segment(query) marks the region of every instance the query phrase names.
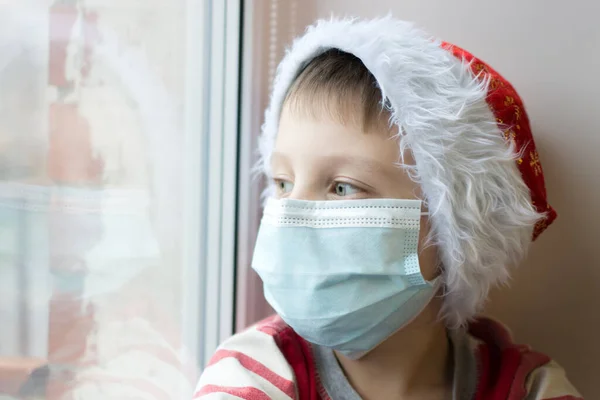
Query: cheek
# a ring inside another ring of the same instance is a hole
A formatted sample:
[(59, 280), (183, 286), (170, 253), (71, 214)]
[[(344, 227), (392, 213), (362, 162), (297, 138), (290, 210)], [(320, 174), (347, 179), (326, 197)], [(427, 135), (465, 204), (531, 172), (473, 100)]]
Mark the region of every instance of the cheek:
[(426, 281), (430, 281), (436, 278), (441, 272), (439, 268), (440, 263), (437, 246), (431, 244), (427, 244), (427, 237), (430, 231), (430, 227), (426, 218), (421, 220), (421, 228), (419, 236), (419, 262), (421, 273)]

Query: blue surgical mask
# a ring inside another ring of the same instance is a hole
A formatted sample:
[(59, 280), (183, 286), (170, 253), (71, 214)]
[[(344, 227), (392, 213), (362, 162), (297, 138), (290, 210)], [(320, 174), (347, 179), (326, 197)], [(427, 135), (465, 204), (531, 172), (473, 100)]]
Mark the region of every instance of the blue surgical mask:
[(360, 358), (415, 318), (433, 298), (438, 288), (438, 281), (427, 282), (421, 274), (418, 257), (420, 221), (422, 215), (421, 200), (376, 199), (341, 201), (307, 201), (287, 199), (268, 199), (258, 236), (252, 266), (263, 280), (265, 297), (282, 319), (307, 341), (333, 349), (351, 358)]

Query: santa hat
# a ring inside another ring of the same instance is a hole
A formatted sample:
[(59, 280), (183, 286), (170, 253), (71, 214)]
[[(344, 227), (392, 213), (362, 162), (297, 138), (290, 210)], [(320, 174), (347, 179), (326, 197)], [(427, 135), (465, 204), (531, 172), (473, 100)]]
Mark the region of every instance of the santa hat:
[(411, 150), (416, 165), (406, 167), (420, 185), (431, 214), (432, 240), (438, 247), (443, 267), (442, 274), (445, 290), (443, 313), (448, 326), (463, 325), (480, 310), (491, 286), (505, 281), (508, 277), (508, 267), (521, 261), (529, 245), (557, 216), (548, 203), (542, 170), (523, 103), (511, 84), (486, 64), (460, 48), (431, 38), (411, 25), (388, 17), (373, 20), (337, 19), (319, 21), (293, 43), (278, 68), (259, 146), (261, 156), (260, 167), (270, 177), (270, 159), (274, 147), (282, 105), (289, 88), (302, 70), (312, 59), (330, 49), (338, 49), (358, 57), (375, 78), (382, 93), (383, 104), (389, 105), (392, 123), (398, 127), (400, 151)]

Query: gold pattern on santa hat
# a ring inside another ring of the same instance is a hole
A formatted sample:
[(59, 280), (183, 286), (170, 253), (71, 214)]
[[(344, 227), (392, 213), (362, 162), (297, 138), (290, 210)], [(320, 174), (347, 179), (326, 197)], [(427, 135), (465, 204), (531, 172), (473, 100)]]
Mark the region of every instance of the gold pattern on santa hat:
[(487, 67), (485, 64), (481, 63), (475, 63), (473, 67), (473, 70), (478, 74), (482, 72), (485, 73), (487, 73)]
[(514, 108), (515, 119), (518, 121), (521, 118), (522, 112), (521, 108), (517, 105), (515, 105)]
[(513, 142), (515, 142), (516, 136), (516, 134), (514, 130), (510, 129), (504, 132), (504, 136), (507, 141), (509, 140)]
[[(503, 130), (503, 135), (506, 141), (511, 141), (514, 147), (515, 148), (519, 147), (518, 146), (516, 142), (516, 138), (517, 134), (513, 129), (509, 129), (504, 131)], [(497, 124), (502, 125), (503, 125), (503, 120), (499, 118), (496, 118)], [(520, 157), (516, 160), (519, 165), (523, 163), (523, 159)], [(520, 128), (518, 124), (516, 128)]]
[(531, 158), (530, 164), (536, 177), (540, 175), (542, 173), (542, 169), (539, 158), (539, 155), (537, 151), (533, 151), (529, 153)]
[[(516, 138), (517, 135), (515, 131), (511, 129), (504, 131), (504, 137), (506, 141), (510, 141), (516, 150), (517, 147)], [(520, 156), (517, 161), (519, 165), (523, 163), (523, 160)]]

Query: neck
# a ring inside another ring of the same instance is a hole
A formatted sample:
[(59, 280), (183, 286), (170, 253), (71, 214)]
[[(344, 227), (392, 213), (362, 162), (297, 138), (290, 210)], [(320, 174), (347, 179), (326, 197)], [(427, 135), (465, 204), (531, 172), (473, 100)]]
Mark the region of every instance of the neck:
[(452, 359), (445, 326), (438, 318), (441, 300), (436, 297), (415, 320), (374, 349), (359, 360), (351, 360), (340, 354), (336, 355), (350, 382), (362, 399), (428, 398), (426, 399), (445, 398), (451, 393), (452, 381)]

